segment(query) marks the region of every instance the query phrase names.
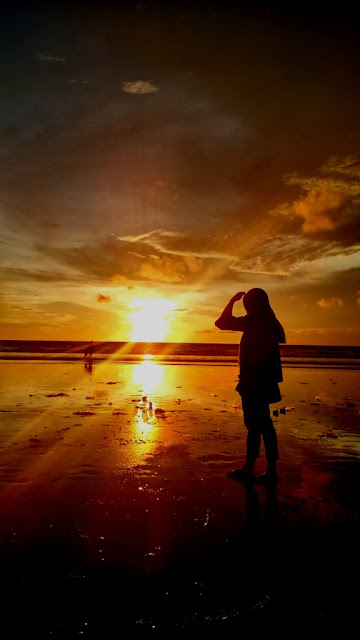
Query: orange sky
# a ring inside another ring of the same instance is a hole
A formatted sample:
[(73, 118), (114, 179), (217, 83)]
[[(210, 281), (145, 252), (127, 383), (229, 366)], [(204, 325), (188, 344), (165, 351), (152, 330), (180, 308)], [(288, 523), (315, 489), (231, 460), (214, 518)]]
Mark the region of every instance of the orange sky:
[[(333, 10), (321, 3), (279, 9), (276, 4), (250, 3), (251, 8), (212, 2), (184, 7), (183, 3), (121, 3), (120, 7), (78, 3), (75, 9), (56, 3), (25, 3), (21, 9), (9, 6), (5, 10), (6, 34), (2, 67), (6, 75), (2, 143), (0, 339), (151, 340), (205, 342), (236, 342), (239, 336), (215, 329), (214, 322), (234, 292), (262, 286), (286, 331), (288, 344), (360, 345), (360, 211), (359, 38), (350, 11)], [(245, 313), (240, 302), (234, 313)]]

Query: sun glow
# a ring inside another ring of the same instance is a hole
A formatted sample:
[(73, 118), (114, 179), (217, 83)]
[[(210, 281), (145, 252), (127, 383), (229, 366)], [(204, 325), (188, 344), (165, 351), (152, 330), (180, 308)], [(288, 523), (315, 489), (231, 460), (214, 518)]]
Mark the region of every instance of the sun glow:
[(176, 309), (176, 303), (170, 300), (153, 298), (154, 299), (137, 298), (133, 298), (128, 315), (132, 325), (131, 332), (131, 340), (136, 341), (153, 342), (165, 340), (168, 335), (173, 318), (172, 312)]

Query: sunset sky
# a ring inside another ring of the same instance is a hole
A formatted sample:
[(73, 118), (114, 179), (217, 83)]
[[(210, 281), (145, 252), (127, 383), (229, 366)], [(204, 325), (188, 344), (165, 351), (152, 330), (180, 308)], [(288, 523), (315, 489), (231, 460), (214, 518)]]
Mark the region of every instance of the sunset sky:
[[(1, 124), (0, 339), (153, 340), (204, 342), (237, 342), (238, 335), (217, 330), (213, 323), (234, 292), (261, 286), (267, 291), (276, 314), (285, 327), (288, 344), (360, 345), (360, 49), (359, 24), (349, 3), (307, 2), (117, 2), (117, 9), (110, 2), (15, 2), (1, 2), (3, 32), (1, 56), (2, 94)], [(240, 302), (235, 315), (245, 313)]]

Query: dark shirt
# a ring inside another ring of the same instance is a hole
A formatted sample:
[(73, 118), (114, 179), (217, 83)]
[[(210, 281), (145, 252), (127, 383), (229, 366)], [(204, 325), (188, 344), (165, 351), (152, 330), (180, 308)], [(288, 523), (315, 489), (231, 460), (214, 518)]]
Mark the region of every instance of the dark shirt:
[(242, 317), (236, 317), (229, 315), (218, 320), (216, 324), (220, 329), (224, 329), (244, 332), (240, 341), (239, 356), (240, 373), (237, 391), (243, 396), (251, 396), (255, 395), (264, 397), (270, 402), (277, 402), (282, 398), (277, 384), (283, 380), (279, 346), (279, 335), (278, 330), (279, 324), (275, 317), (254, 317), (249, 314)]

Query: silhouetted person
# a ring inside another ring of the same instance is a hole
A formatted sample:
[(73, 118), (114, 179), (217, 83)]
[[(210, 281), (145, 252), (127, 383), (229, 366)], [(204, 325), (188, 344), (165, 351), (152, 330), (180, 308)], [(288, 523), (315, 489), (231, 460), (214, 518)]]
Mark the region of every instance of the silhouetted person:
[[(240, 344), (240, 369), (239, 382), (236, 388), (241, 397), (245, 425), (248, 431), (246, 461), (244, 466), (229, 473), (230, 477), (241, 480), (255, 480), (262, 484), (277, 482), (276, 464), (278, 456), (277, 436), (270, 415), (269, 404), (282, 400), (278, 383), (282, 381), (282, 370), (280, 357), (279, 344), (285, 342), (285, 336), (283, 328), (279, 322), (270, 306), (268, 297), (265, 291), (256, 287), (247, 292), (239, 292), (233, 296), (215, 324), (220, 330), (230, 330), (243, 332)], [(259, 455), (261, 436), (263, 437), (267, 461), (267, 469), (265, 473), (255, 479), (254, 466)], [(242, 298), (246, 313), (244, 317), (233, 317), (232, 312), (234, 303)]]

